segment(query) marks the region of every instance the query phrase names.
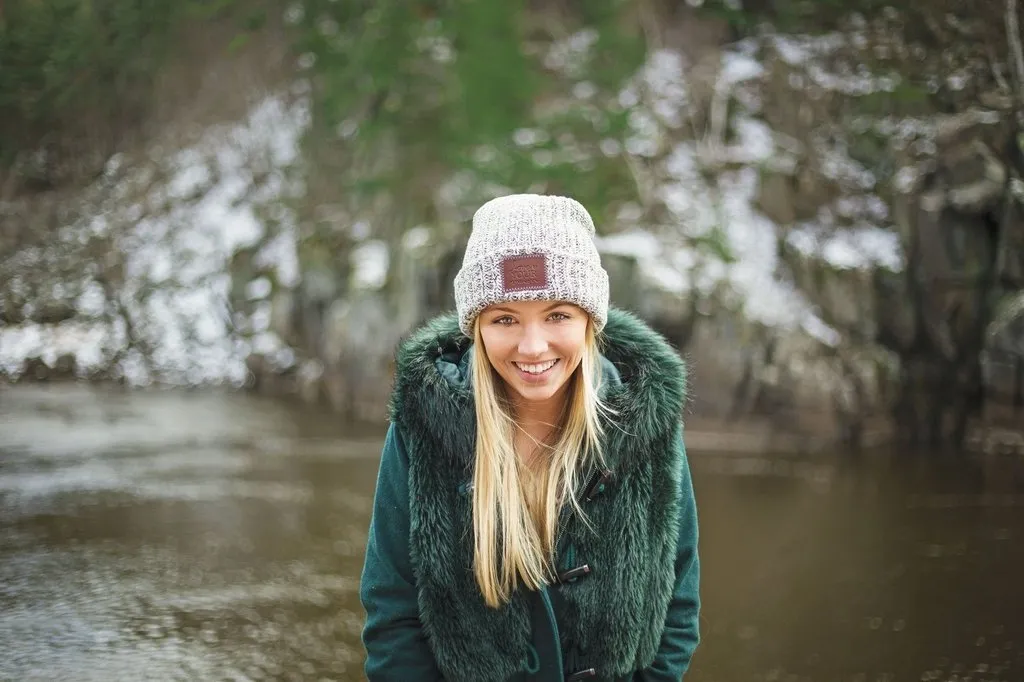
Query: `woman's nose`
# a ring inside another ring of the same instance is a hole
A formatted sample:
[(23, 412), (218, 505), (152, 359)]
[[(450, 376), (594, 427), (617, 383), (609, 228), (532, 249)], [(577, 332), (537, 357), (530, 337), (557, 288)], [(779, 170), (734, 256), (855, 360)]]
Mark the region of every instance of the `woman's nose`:
[(547, 349), (548, 344), (541, 329), (535, 325), (525, 325), (523, 333), (518, 346), (518, 351), (520, 355), (527, 357), (539, 356), (543, 354)]

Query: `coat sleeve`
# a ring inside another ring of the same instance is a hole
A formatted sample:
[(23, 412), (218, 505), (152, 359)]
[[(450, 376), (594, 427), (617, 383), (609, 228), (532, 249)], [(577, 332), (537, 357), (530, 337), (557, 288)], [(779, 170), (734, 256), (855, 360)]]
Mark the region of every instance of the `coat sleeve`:
[(365, 673), (369, 682), (406, 682), (410, 680), (439, 681), (443, 679), (427, 642), (419, 616), (416, 585), (409, 550), (410, 519), (408, 477), (409, 465), (408, 456), (397, 428), (393, 423), (388, 430), (379, 469), (364, 565), (359, 588), (361, 601), (367, 615), (362, 637), (366, 652)]
[(689, 467), (685, 453), (685, 447), (680, 434), (677, 443), (682, 458), (680, 511), (677, 550), (675, 565), (675, 587), (669, 606), (659, 649), (654, 661), (649, 667), (639, 672), (635, 679), (644, 682), (679, 682), (689, 667), (692, 656), (699, 642), (699, 615), (700, 607), (699, 584), (698, 525), (696, 504)]

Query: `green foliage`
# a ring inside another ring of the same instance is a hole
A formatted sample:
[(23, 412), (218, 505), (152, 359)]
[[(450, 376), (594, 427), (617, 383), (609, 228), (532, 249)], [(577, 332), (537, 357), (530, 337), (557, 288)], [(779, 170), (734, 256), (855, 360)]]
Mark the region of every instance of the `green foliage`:
[[(141, 121), (147, 111), (152, 84), (181, 31), (187, 28), (187, 21), (209, 21), (231, 15), (242, 4), (242, 0), (9, 0), (0, 4), (0, 166), (9, 164), (21, 151), (34, 151), (44, 144), (52, 150), (67, 147), (71, 153), (82, 153), (83, 140), (98, 138), (117, 139), (123, 129)], [(266, 22), (266, 14), (260, 2), (244, 3), (249, 13), (241, 15), (238, 36), (227, 33), (224, 44), (240, 47), (246, 31), (258, 30)]]
[(721, 227), (716, 226), (705, 235), (695, 238), (693, 241), (694, 246), (712, 255), (725, 264), (732, 264), (738, 261), (733, 252), (726, 232)]
[(451, 12), (442, 26), (450, 31), (449, 38), (458, 55), (452, 64), (457, 85), (449, 125), (449, 139), (456, 144), (469, 145), (484, 143), (507, 134), (518, 126), (529, 114), (529, 108), (537, 87), (536, 76), (522, 51), (520, 22), (522, 13), (521, 4), (512, 0), (496, 3), (487, 3), (477, 0), (459, 4), (457, 11)]
[(96, 108), (99, 115), (120, 116), (126, 105), (131, 106), (135, 89), (146, 82), (168, 43), (162, 38), (180, 15), (180, 3), (125, 0), (116, 3), (81, 0), (15, 0), (4, 4), (0, 36), (0, 156), (8, 159), (27, 144), (32, 145), (49, 132), (69, 126), (88, 109)]
[[(596, 99), (614, 94), (643, 61), (644, 44), (623, 17), (622, 3), (612, 0), (589, 0), (571, 12), (542, 17), (535, 2), (471, 0), (439, 0), (402, 3), (391, 2), (311, 0), (306, 2), (296, 30), (297, 50), (313, 63), (314, 126), (308, 143), (315, 155), (340, 161), (338, 168), (344, 193), (401, 196), (411, 220), (423, 220), (439, 184), (458, 171), (470, 172), (476, 181), (522, 189), (542, 183), (548, 190), (570, 193), (596, 207), (621, 187), (629, 187), (621, 161), (605, 159), (597, 149), (601, 139), (621, 131), (625, 117), (594, 113), (604, 109), (568, 95), (575, 84), (584, 83)], [(569, 68), (555, 68), (544, 59), (554, 42), (591, 34), (585, 59)], [(537, 130), (542, 139), (517, 145), (514, 134), (521, 129)], [(324, 154), (326, 148), (338, 148), (339, 154)], [(418, 196), (423, 206), (412, 205)]]
[(849, 144), (848, 153), (851, 159), (859, 163), (872, 173), (882, 182), (886, 181), (891, 174), (893, 162), (892, 157), (891, 141), (889, 137), (872, 128), (849, 136)]
[(903, 80), (899, 82), (891, 92), (881, 91), (872, 92), (858, 97), (854, 100), (857, 114), (862, 114), (881, 117), (888, 116), (901, 117), (926, 115), (934, 112), (936, 107), (931, 95), (926, 87)]

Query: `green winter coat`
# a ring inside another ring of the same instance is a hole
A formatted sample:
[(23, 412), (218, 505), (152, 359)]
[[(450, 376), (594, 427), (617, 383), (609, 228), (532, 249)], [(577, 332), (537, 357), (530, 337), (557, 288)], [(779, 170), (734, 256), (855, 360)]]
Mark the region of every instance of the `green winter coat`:
[(475, 429), (470, 377), (472, 345), (451, 314), (432, 320), (399, 348), (389, 427), (379, 473), (360, 594), (367, 616), (362, 638), (367, 651), (365, 669), (369, 682), (527, 682), (638, 680), (664, 682), (681, 680), (698, 642), (699, 578), (696, 508), (682, 438), (681, 414), (685, 397), (685, 370), (681, 360), (664, 339), (631, 314), (612, 308), (602, 337), (603, 399), (616, 412), (605, 424), (605, 469), (588, 472), (578, 493), (594, 531), (570, 514), (563, 514), (558, 551), (559, 581), (538, 591), (520, 590), (499, 610), (486, 607), (475, 584), (472, 568), (471, 490)]

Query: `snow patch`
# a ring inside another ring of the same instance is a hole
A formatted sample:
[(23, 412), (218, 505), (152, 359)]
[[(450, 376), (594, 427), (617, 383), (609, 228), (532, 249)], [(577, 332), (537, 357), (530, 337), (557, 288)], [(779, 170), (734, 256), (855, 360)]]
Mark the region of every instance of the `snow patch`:
[(381, 288), (386, 281), (389, 265), (389, 251), (386, 242), (379, 240), (369, 240), (356, 246), (350, 254), (350, 262), (353, 270), (352, 275), (352, 286), (357, 289), (366, 289), (375, 290)]
[(560, 73), (570, 78), (578, 79), (584, 76), (593, 46), (597, 43), (600, 34), (594, 29), (588, 28), (579, 31), (563, 39), (553, 43), (544, 57), (544, 67)]
[[(146, 385), (154, 380), (174, 384), (226, 383), (239, 384), (245, 380), (247, 347), (229, 316), (230, 263), (237, 251), (263, 243), (255, 258), (257, 265), (274, 272), (277, 283), (292, 287), (299, 281), (294, 221), (285, 210), (268, 240), (266, 223), (257, 214), (257, 206), (276, 202), (301, 188), (285, 182), (282, 171), (299, 159), (299, 139), (309, 123), (308, 99), (289, 102), (272, 95), (255, 105), (243, 122), (210, 128), (197, 145), (169, 154), (155, 147), (150, 154), (170, 179), (152, 188), (142, 204), (131, 200), (153, 175), (153, 167), (126, 168), (123, 157), (112, 157), (100, 182), (113, 184), (96, 213), (65, 228), (68, 238), (80, 241), (116, 231), (126, 278), (114, 306), (121, 315), (110, 322), (67, 322), (56, 325), (29, 323), (0, 329), (0, 372), (17, 378), (29, 359), (38, 358), (51, 367), (61, 355), (74, 355), (80, 373), (110, 367), (130, 385)], [(100, 317), (111, 305), (99, 283), (84, 281), (74, 305), (82, 316)], [(266, 298), (269, 280), (259, 278), (247, 288), (249, 297)], [(30, 249), (14, 257), (23, 262), (41, 256)], [(274, 169), (258, 183), (254, 169)]]
[(738, 52), (729, 52), (723, 54), (719, 82), (723, 84), (732, 85), (761, 77), (765, 72), (763, 65), (751, 56)]
[(250, 300), (259, 300), (267, 298), (270, 294), (272, 290), (272, 283), (265, 277), (260, 277), (250, 282), (246, 286), (246, 297)]
[(92, 280), (84, 284), (78, 297), (75, 303), (75, 307), (80, 314), (89, 317), (99, 317), (105, 310), (107, 301), (104, 290), (100, 284)]
[(11, 326), (0, 331), (0, 372), (16, 378), (23, 372), (26, 359), (40, 359), (47, 367), (54, 368), (61, 357), (70, 356), (75, 359), (75, 368), (79, 375), (84, 375), (103, 366), (109, 352), (108, 343), (117, 337), (108, 324), (67, 321), (56, 325), (47, 325), (32, 323)]
[[(760, 183), (757, 165), (771, 162), (778, 152), (773, 130), (742, 107), (732, 113), (729, 123), (733, 136), (724, 148), (715, 149), (687, 139), (665, 150), (668, 129), (679, 125), (687, 118), (689, 102), (684, 59), (677, 53), (665, 50), (653, 52), (637, 79), (618, 94), (618, 103), (629, 110), (629, 133), (625, 139), (625, 152), (658, 166), (654, 198), (669, 213), (664, 225), (643, 224), (644, 210), (628, 217), (621, 211), (617, 219), (624, 231), (597, 239), (600, 253), (636, 258), (643, 277), (653, 286), (672, 293), (704, 297), (718, 294), (738, 303), (748, 319), (773, 327), (800, 329), (829, 346), (839, 343), (839, 333), (820, 319), (805, 296), (792, 284), (780, 277), (779, 227), (755, 208)], [(724, 54), (715, 88), (728, 95), (738, 84), (761, 77), (765, 70), (748, 48)], [(831, 173), (859, 186), (872, 186), (875, 178), (835, 149), (829, 159)], [(809, 40), (781, 43), (780, 51), (793, 62), (803, 62), (813, 53), (836, 48), (835, 39)], [(881, 252), (881, 238), (877, 237), (866, 246)], [(865, 210), (879, 212), (876, 204), (871, 203)], [(864, 208), (859, 205), (843, 207), (851, 211)]]
[(422, 225), (411, 228), (404, 233), (402, 239), (402, 245), (405, 250), (415, 250), (424, 247), (430, 243), (432, 233), (430, 228)]
[(785, 239), (788, 244), (806, 256), (820, 258), (837, 269), (866, 269), (881, 267), (894, 272), (901, 272), (905, 264), (902, 246), (895, 231), (872, 226), (824, 229), (818, 226), (803, 225), (791, 230)]

